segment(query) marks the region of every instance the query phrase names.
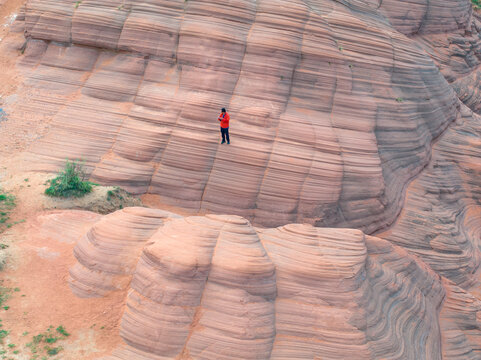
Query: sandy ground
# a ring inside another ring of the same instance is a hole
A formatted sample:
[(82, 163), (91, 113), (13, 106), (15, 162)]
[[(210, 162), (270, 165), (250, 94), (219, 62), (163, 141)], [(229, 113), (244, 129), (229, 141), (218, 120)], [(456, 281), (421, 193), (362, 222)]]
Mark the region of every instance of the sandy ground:
[[(102, 215), (84, 210), (62, 210), (66, 209), (98, 209), (102, 207), (108, 211), (135, 204), (128, 203), (133, 199), (107, 201), (107, 192), (115, 187), (94, 187), (94, 191), (83, 198), (75, 199), (64, 199), (52, 198), (45, 195), (46, 181), (56, 174), (26, 172), (22, 167), (21, 156), (13, 156), (9, 161), (3, 160), (0, 169), (0, 185), (3, 191), (16, 196), (16, 206), (9, 221), (13, 226), (0, 235), (0, 245), (9, 247), (0, 251), (6, 258), (6, 264), (0, 272), (0, 293), (7, 288), (9, 297), (0, 307), (0, 330), (9, 331), (8, 335), (0, 346), (0, 359), (33, 359), (31, 348), (27, 346), (34, 336), (45, 332), (52, 325), (54, 330), (61, 324), (71, 335), (55, 344), (64, 348), (58, 355), (46, 357), (50, 359), (94, 359), (111, 353), (121, 342), (119, 334), (119, 326), (126, 294), (116, 293), (101, 299), (80, 299), (73, 295), (68, 286), (68, 270), (75, 262), (73, 251), (76, 242)], [(48, 219), (57, 214), (65, 216), (64, 221), (53, 223)], [(38, 353), (46, 355), (43, 343)], [(14, 348), (7, 345), (14, 344)]]
[[(100, 356), (109, 354), (121, 341), (118, 328), (123, 310), (125, 294), (115, 293), (104, 298), (94, 299), (80, 299), (73, 295), (68, 286), (68, 269), (75, 261), (72, 251), (76, 239), (63, 239), (45, 231), (40, 232), (42, 221), (48, 220), (49, 212), (3, 233), (2, 241), (13, 245), (7, 265), (2, 274), (2, 287), (12, 289), (9, 293), (10, 297), (5, 303), (9, 309), (1, 308), (2, 329), (9, 332), (2, 347), (6, 352), (7, 359), (34, 359), (32, 349), (27, 344), (32, 342), (33, 336), (47, 332), (48, 327), (52, 327), (51, 332), (57, 336), (56, 328), (62, 325), (70, 335), (66, 339), (57, 341), (52, 347), (60, 346), (64, 349), (55, 356), (48, 356), (49, 359), (94, 359)], [(39, 359), (46, 355), (44, 347), (49, 345), (44, 343), (38, 346)], [(87, 230), (92, 223), (87, 218), (82, 230)], [(90, 220), (94, 221), (97, 214), (92, 213)], [(16, 344), (11, 349), (7, 344)]]
[[(0, 183), (2, 190), (15, 195), (17, 204), (10, 220), (15, 225), (0, 235), (0, 243), (9, 247), (0, 251), (7, 256), (5, 266), (0, 272), (0, 291), (8, 289), (9, 298), (0, 306), (0, 330), (8, 331), (8, 335), (0, 346), (0, 359), (35, 359), (31, 350), (27, 345), (34, 336), (45, 332), (52, 325), (54, 330), (61, 324), (71, 334), (67, 339), (58, 341), (54, 346), (62, 346), (63, 350), (58, 355), (46, 357), (50, 359), (93, 359), (111, 353), (121, 342), (118, 329), (124, 305), (125, 293), (118, 293), (99, 299), (80, 299), (73, 295), (68, 286), (68, 268), (76, 262), (72, 251), (76, 241), (101, 215), (96, 213), (77, 210), (56, 210), (69, 208), (88, 209), (106, 203), (107, 191), (115, 189), (111, 187), (95, 187), (93, 193), (79, 199), (61, 199), (51, 198), (43, 194), (46, 187), (45, 183), (53, 174), (48, 174), (24, 172), (18, 162), (17, 166), (12, 165), (0, 168)], [(66, 215), (73, 214), (77, 223), (85, 216), (86, 220), (78, 224), (76, 232), (62, 227), (73, 223), (68, 219), (57, 226), (45, 226), (45, 222), (53, 215), (59, 213)], [(46, 355), (43, 343), (38, 350), (41, 355)], [(77, 234), (76, 238), (65, 238), (66, 234)], [(8, 344), (16, 345), (10, 348)]]

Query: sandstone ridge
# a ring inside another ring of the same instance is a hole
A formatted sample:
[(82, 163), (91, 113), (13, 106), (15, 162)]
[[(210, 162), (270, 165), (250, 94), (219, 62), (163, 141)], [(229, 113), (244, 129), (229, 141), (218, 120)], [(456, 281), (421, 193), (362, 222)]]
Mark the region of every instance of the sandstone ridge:
[[(422, 2), (414, 13), (392, 1), (384, 1), (379, 9), (370, 1), (303, 1), (245, 0), (227, 4), (223, 1), (70, 1), (28, 0), (25, 12), (25, 28), (28, 39), (23, 65), (34, 68), (28, 83), (42, 94), (36, 99), (30, 99), (29, 105), (51, 117), (51, 131), (30, 149), (34, 169), (56, 170), (66, 158), (85, 158), (93, 180), (105, 184), (120, 185), (133, 193), (158, 195), (162, 202), (191, 210), (241, 215), (256, 224), (272, 227), (298, 221), (315, 225), (358, 228), (368, 233), (384, 228), (393, 222), (401, 209), (405, 185), (429, 162), (432, 143), (459, 114), (459, 99), (419, 41), (404, 36), (434, 36), (440, 32), (473, 30), (475, 24), (466, 1), (452, 1), (452, 11), (440, 11), (441, 2), (431, 1), (426, 14)], [(220, 106), (228, 107), (232, 118), (232, 147), (220, 146), (216, 117)], [(441, 16), (446, 18), (441, 29), (433, 25)], [(402, 26), (401, 20), (418, 24), (410, 27)], [(408, 11), (414, 18), (403, 16)]]

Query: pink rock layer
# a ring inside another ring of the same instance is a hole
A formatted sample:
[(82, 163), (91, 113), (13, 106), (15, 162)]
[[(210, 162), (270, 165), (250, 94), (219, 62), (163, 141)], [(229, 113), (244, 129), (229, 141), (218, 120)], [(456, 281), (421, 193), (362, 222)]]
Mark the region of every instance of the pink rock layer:
[[(242, 217), (214, 215), (182, 218), (172, 216), (149, 227), (150, 237), (142, 241), (141, 249), (133, 251), (131, 241), (120, 236), (114, 239), (106, 230), (117, 224), (117, 234), (128, 234), (136, 229), (127, 213), (132, 212), (140, 224), (151, 224), (153, 219), (165, 219), (167, 214), (159, 210), (140, 211), (136, 208), (122, 210), (104, 217), (93, 226), (89, 233), (95, 229), (97, 247), (89, 252), (77, 251), (85, 245), (80, 240), (74, 253), (79, 261), (72, 269), (81, 268), (90, 263), (108, 246), (112, 249), (105, 267), (99, 267), (95, 274), (86, 271), (75, 281), (74, 292), (83, 283), (91, 289), (89, 294), (78, 292), (80, 296), (105, 295), (108, 291), (128, 290), (120, 334), (126, 344), (104, 359), (316, 359), (387, 359), (448, 359), (457, 354), (479, 355), (475, 346), (481, 334), (478, 317), (481, 306), (476, 296), (437, 274), (417, 257), (383, 239), (365, 235), (360, 230), (316, 228), (309, 225), (293, 224), (277, 228), (257, 229)], [(89, 278), (111, 278), (110, 264), (115, 262), (134, 269), (118, 287), (106, 289), (104, 284)]]
[[(481, 227), (481, 140), (481, 117), (471, 112), (467, 107), (463, 107), (463, 117), (446, 132), (434, 148), (432, 161), (419, 178), (412, 182), (408, 189), (404, 208), (397, 222), (390, 230), (378, 235), (420, 257), (436, 272), (449, 280), (458, 287), (453, 293), (469, 292), (476, 294), (473, 304), (479, 304), (481, 253), (480, 249)], [(455, 345), (469, 346), (468, 356), (480, 356), (478, 338), (472, 336), (469, 330), (467, 334), (461, 335), (458, 330), (450, 332)], [(448, 354), (455, 354), (459, 349), (452, 347), (442, 349)], [(462, 329), (468, 329), (477, 316), (473, 316)]]
[[(131, 192), (157, 194), (163, 202), (194, 210), (241, 215), (256, 224), (274, 226), (295, 222), (308, 223), (318, 226), (354, 227), (369, 233), (391, 224), (401, 209), (404, 187), (429, 161), (432, 141), (458, 116), (459, 103), (455, 93), (426, 52), (404, 34), (410, 35), (422, 25), (421, 35), (470, 27), (471, 11), (464, 1), (450, 1), (449, 10), (443, 10), (440, 1), (419, 1), (419, 6), (397, 1), (384, 1), (380, 8), (372, 1), (243, 0), (231, 3), (220, 1), (127, 1), (107, 0), (73, 1), (29, 0), (25, 11), (25, 28), (29, 40), (23, 63), (36, 66), (27, 83), (42, 94), (24, 105), (30, 113), (40, 111), (52, 118), (51, 131), (31, 149), (35, 168), (55, 170), (68, 158), (83, 158), (94, 181), (122, 186)], [(227, 107), (231, 115), (232, 146), (220, 146), (217, 116), (221, 106)], [(405, 29), (400, 20), (414, 25)], [(443, 24), (441, 28), (435, 26), (440, 18)]]
[(137, 259), (146, 243), (161, 224), (178, 216), (167, 212), (138, 207), (123, 209), (114, 215), (106, 215), (98, 222), (77, 242), (74, 253), (79, 262), (71, 268), (69, 281), (71, 289), (78, 297), (94, 297), (103, 295), (109, 292), (125, 288), (129, 284), (136, 265)]

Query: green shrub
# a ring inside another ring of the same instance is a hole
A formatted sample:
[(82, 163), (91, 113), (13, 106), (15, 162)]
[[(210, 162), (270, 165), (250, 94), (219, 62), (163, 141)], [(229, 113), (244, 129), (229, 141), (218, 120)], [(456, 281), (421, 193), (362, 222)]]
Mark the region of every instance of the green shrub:
[[(15, 196), (7, 194), (8, 193), (0, 193), (0, 206), (2, 209), (3, 210), (4, 208), (8, 210), (13, 209), (11, 208), (15, 207)], [(3, 211), (1, 214), (4, 215)]]
[(62, 325), (61, 325), (56, 328), (56, 331), (64, 336), (70, 336), (70, 335), (65, 329)]
[(64, 348), (60, 346), (53, 348), (49, 346), (45, 346), (44, 348), (46, 351), (48, 355), (56, 355)]
[(58, 338), (57, 337), (53, 337), (49, 336), (51, 337), (46, 337), (45, 340), (45, 342), (50, 344), (53, 343), (57, 342)]
[(473, 4), (474, 8), (479, 9), (481, 9), (481, 0), (471, 0), (472, 4)]
[(0, 344), (3, 344), (3, 339), (8, 336), (9, 332), (10, 331), (4, 330), (0, 330)]
[(0, 287), (0, 306), (2, 306), (3, 308), (4, 303), (9, 299), (11, 292), (11, 290), (13, 289), (1, 286)]
[(85, 175), (82, 164), (76, 161), (71, 162), (67, 160), (64, 170), (55, 178), (49, 181), (50, 186), (45, 190), (45, 194), (55, 197), (81, 197), (91, 192), (93, 183), (83, 180), (85, 179)]

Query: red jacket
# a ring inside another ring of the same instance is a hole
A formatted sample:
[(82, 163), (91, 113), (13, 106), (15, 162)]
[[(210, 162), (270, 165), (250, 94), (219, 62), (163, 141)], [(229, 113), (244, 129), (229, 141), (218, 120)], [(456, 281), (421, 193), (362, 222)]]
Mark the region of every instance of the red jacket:
[(226, 111), (225, 116), (222, 112), (219, 116), (218, 119), (220, 122), (221, 129), (222, 128), (227, 128), (229, 127), (229, 123), (230, 117), (228, 113)]

